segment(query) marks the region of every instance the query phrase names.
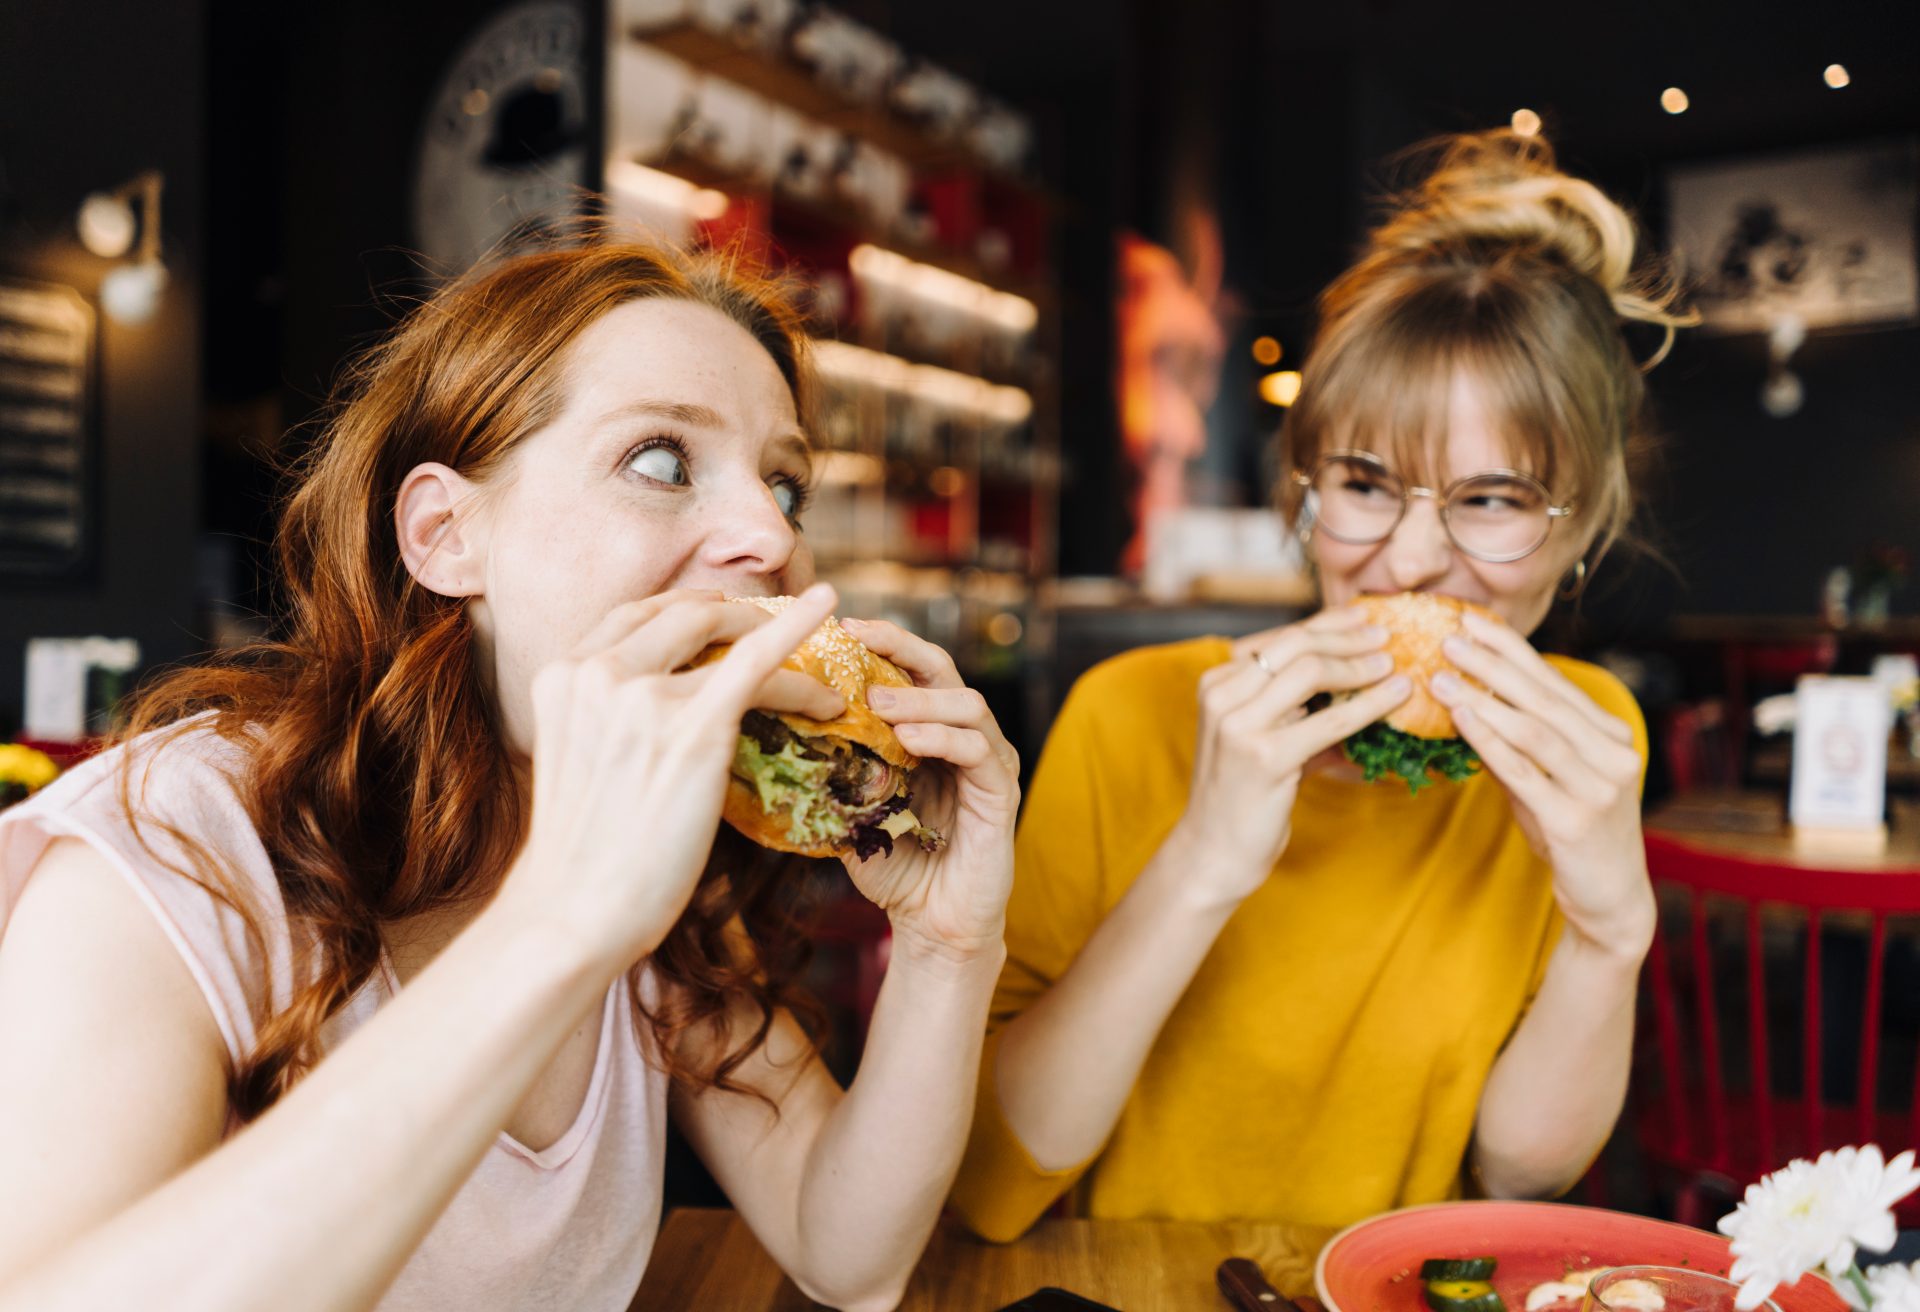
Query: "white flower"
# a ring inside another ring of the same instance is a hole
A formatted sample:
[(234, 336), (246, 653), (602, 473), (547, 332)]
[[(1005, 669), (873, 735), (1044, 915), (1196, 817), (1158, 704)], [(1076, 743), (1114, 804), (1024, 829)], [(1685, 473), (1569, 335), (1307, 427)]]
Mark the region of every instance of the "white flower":
[(1732, 1239), (1732, 1278), (1743, 1283), (1736, 1306), (1752, 1310), (1778, 1286), (1821, 1268), (1838, 1279), (1853, 1265), (1858, 1250), (1884, 1251), (1893, 1245), (1898, 1231), (1890, 1208), (1920, 1185), (1911, 1150), (1886, 1163), (1877, 1145), (1825, 1152), (1813, 1163), (1799, 1159), (1748, 1188), (1736, 1212), (1720, 1220), (1719, 1229)]
[(1874, 1312), (1920, 1312), (1920, 1261), (1911, 1265), (1891, 1264), (1869, 1268), (1865, 1276), (1869, 1295)]
[[(1915, 1151), (1907, 1150), (1886, 1163), (1878, 1146), (1871, 1143), (1860, 1148), (1848, 1147), (1821, 1154), (1820, 1164), (1830, 1161), (1834, 1170), (1844, 1175), (1846, 1193), (1860, 1209), (1861, 1224), (1849, 1236), (1858, 1247), (1877, 1253), (1892, 1249), (1899, 1235), (1893, 1209), (1894, 1205), (1920, 1188), (1920, 1170), (1915, 1169)], [(1854, 1261), (1851, 1252), (1843, 1263), (1828, 1262), (1829, 1273), (1837, 1277)]]

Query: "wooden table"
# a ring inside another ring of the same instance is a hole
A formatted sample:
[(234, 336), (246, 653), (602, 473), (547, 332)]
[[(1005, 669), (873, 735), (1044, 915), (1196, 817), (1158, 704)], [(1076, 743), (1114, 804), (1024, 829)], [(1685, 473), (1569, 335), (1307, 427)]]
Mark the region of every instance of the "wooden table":
[[(1784, 788), (1791, 780), (1792, 746), (1790, 735), (1787, 741), (1769, 744), (1753, 752), (1748, 767), (1748, 777), (1770, 784), (1777, 783)], [(1920, 760), (1902, 747), (1890, 748), (1886, 762), (1889, 790), (1910, 791), (1920, 786)]]
[(1673, 798), (1648, 813), (1644, 827), (1691, 844), (1781, 865), (1813, 869), (1860, 870), (1920, 874), (1920, 802), (1895, 798), (1888, 844), (1883, 851), (1869, 852), (1843, 849), (1808, 851), (1797, 847), (1786, 819), (1786, 801), (1783, 793), (1761, 790), (1695, 792)]
[[(1074, 1219), (1041, 1221), (1022, 1241), (1008, 1245), (987, 1245), (946, 1222), (937, 1231), (900, 1306), (903, 1312), (992, 1312), (1047, 1286), (1056, 1286), (1129, 1312), (1224, 1312), (1229, 1306), (1214, 1284), (1215, 1267), (1229, 1255), (1255, 1258), (1279, 1288), (1299, 1287), (1308, 1269), (1288, 1242), (1286, 1226)], [(630, 1312), (681, 1312), (685, 1309), (726, 1309), (730, 1312), (787, 1312), (816, 1306), (787, 1281), (734, 1211), (683, 1208), (668, 1215)]]

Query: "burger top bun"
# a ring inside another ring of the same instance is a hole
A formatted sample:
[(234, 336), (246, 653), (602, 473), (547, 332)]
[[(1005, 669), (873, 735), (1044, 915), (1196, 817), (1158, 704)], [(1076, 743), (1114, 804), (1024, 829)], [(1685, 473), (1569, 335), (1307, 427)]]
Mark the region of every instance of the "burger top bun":
[(1356, 603), (1367, 615), (1370, 622), (1389, 631), (1386, 649), (1393, 658), (1395, 671), (1409, 676), (1414, 686), (1410, 697), (1384, 719), (1390, 727), (1420, 738), (1441, 739), (1459, 736), (1448, 708), (1432, 696), (1429, 685), (1432, 676), (1448, 670), (1475, 687), (1481, 686), (1449, 663), (1440, 649), (1445, 639), (1462, 629), (1462, 616), (1469, 611), (1498, 623), (1500, 618), (1487, 608), (1444, 595), (1423, 592), (1364, 596)]
[[(796, 714), (769, 712), (801, 736), (837, 738), (866, 747), (891, 765), (910, 770), (920, 765), (919, 759), (906, 750), (891, 726), (867, 705), (866, 694), (870, 686), (913, 687), (912, 677), (856, 640), (834, 617), (827, 618), (782, 664), (812, 676), (836, 690), (846, 701), (846, 710), (833, 721), (819, 721)], [(772, 597), (726, 597), (728, 601), (749, 603), (776, 615), (794, 602), (792, 596)], [(730, 643), (710, 647), (691, 664), (698, 666), (719, 658), (729, 649)]]

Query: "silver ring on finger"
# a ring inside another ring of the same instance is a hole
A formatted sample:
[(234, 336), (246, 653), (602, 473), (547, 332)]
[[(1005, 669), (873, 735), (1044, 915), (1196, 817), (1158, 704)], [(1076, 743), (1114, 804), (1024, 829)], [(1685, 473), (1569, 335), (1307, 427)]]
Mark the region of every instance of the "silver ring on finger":
[(1269, 677), (1275, 676), (1278, 672), (1267, 660), (1263, 652), (1255, 648), (1252, 652), (1252, 661)]

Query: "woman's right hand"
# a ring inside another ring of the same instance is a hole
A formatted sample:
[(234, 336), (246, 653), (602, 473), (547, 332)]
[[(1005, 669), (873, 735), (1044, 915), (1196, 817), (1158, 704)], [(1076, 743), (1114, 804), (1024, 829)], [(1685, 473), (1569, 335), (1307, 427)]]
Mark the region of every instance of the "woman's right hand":
[[(1410, 680), (1392, 674), (1392, 658), (1384, 650), (1387, 634), (1353, 608), (1326, 609), (1305, 621), (1236, 641), (1235, 658), (1204, 673), (1199, 684), (1199, 725), (1189, 803), (1173, 834), (1191, 856), (1192, 889), (1210, 903), (1236, 905), (1262, 885), (1286, 847), (1300, 778), (1311, 763), (1352, 734), (1386, 715), (1411, 694)], [(1308, 714), (1305, 704), (1319, 693), (1357, 691), (1356, 696)]]
[[(607, 972), (623, 970), (659, 945), (686, 907), (709, 858), (743, 715), (755, 706), (831, 720), (845, 708), (833, 689), (781, 664), (830, 613), (836, 600), (832, 588), (818, 584), (777, 615), (712, 593), (672, 591), (615, 609), (572, 655), (543, 667), (534, 678), (533, 804), (528, 837), (500, 891), (515, 912), (558, 927)], [(683, 668), (707, 647), (731, 642), (723, 658), (695, 669)]]

